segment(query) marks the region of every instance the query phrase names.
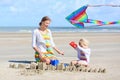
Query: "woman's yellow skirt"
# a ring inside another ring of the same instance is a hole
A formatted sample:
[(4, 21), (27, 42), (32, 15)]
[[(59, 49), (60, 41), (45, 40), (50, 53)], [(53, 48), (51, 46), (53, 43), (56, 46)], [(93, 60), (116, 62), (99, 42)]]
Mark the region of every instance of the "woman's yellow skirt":
[[(54, 59), (56, 59), (56, 56), (54, 54), (48, 53), (44, 53), (43, 56), (43, 58)], [(42, 62), (39, 56), (39, 53), (37, 52), (35, 52), (35, 58), (36, 62)]]

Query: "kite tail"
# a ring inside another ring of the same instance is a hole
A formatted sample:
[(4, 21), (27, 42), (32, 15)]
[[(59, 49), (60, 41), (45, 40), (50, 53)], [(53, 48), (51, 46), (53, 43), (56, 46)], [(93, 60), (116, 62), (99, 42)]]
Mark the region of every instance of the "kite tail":
[(120, 24), (120, 19), (119, 21), (107, 22), (105, 23), (109, 25), (110, 24)]
[(88, 19), (87, 22), (88, 23), (93, 23), (99, 25), (107, 25), (116, 24), (120, 24), (120, 20), (118, 21), (109, 22), (105, 22), (97, 20)]

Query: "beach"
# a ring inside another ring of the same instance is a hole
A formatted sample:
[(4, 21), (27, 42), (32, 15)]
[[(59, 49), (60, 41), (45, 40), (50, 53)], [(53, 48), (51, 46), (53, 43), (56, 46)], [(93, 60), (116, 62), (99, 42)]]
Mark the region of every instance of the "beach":
[(112, 79), (119, 80), (120, 78), (120, 62), (120, 33), (118, 32), (76, 32), (53, 32), (53, 38), (56, 45), (60, 50), (64, 51), (65, 54), (64, 55), (60, 55), (56, 53), (54, 54), (57, 56), (61, 63), (70, 63), (71, 60), (76, 60), (77, 58), (77, 53), (69, 44), (69, 42), (74, 41), (75, 41), (77, 44), (80, 38), (84, 38), (88, 39), (90, 43), (89, 47), (91, 48), (90, 65), (90, 66), (98, 68), (99, 67), (104, 68), (106, 69), (106, 73), (96, 73), (90, 72), (92, 73), (84, 72), (55, 72), (47, 71), (42, 73), (38, 75), (31, 75), (26, 76), (24, 75), (20, 75), (19, 71), (21, 70), (17, 69), (13, 69), (9, 68), (9, 64), (12, 63), (11, 61), (15, 61), (16, 65), (18, 60), (18, 62), (31, 61), (35, 61), (34, 56), (34, 51), (31, 46), (32, 36), (32, 34), (30, 33), (18, 32), (20, 33), (14, 32), (10, 32), (6, 33), (2, 32), (0, 34), (0, 57), (1, 62), (0, 67), (0, 80), (42, 80), (114, 80)]

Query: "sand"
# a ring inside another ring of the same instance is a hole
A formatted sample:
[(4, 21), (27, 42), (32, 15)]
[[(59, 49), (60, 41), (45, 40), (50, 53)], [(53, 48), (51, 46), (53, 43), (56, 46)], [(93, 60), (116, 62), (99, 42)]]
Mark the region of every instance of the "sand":
[(18, 62), (24, 63), (26, 60), (26, 62), (35, 61), (34, 58), (34, 51), (31, 46), (31, 33), (0, 33), (0, 55), (0, 80), (42, 80), (114, 80), (119, 80), (120, 74), (120, 57), (119, 59), (120, 53), (120, 33), (106, 33), (84, 32), (86, 33), (78, 32), (53, 32), (53, 35), (54, 41), (56, 45), (60, 50), (64, 51), (65, 55), (63, 56), (56, 53), (55, 54), (61, 62), (69, 63), (72, 59), (73, 60), (77, 59), (76, 51), (70, 46), (69, 47), (69, 42), (71, 41), (75, 41), (76, 43), (80, 40), (79, 39), (83, 37), (88, 39), (90, 43), (90, 47), (92, 51), (90, 59), (90, 66), (98, 68), (98, 67), (105, 68), (106, 68), (106, 73), (97, 73), (79, 72), (63, 72), (49, 71), (43, 72), (37, 75), (21, 75), (20, 73), (20, 69), (15, 69), (9, 68), (9, 64), (14, 62), (9, 62), (12, 61), (16, 61), (15, 64), (18, 64)]

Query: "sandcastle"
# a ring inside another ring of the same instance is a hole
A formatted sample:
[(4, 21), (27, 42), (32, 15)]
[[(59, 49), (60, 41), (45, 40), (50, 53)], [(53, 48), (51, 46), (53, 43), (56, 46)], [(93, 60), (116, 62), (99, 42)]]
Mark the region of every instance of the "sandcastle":
[(49, 71), (62, 71), (77, 72), (85, 72), (100, 73), (105, 73), (106, 71), (106, 69), (104, 68), (100, 68), (88, 67), (81, 65), (74, 65), (66, 63), (59, 63), (58, 65), (54, 66), (50, 64), (51, 65), (46, 65), (46, 63), (42, 62), (34, 63), (36, 62), (31, 62), (31, 64), (21, 64), (23, 63), (19, 64), (12, 63), (8, 66), (11, 68), (20, 69), (24, 71), (21, 71), (21, 73), (22, 75), (28, 73), (28, 72), (34, 74), (38, 74), (42, 72)]

